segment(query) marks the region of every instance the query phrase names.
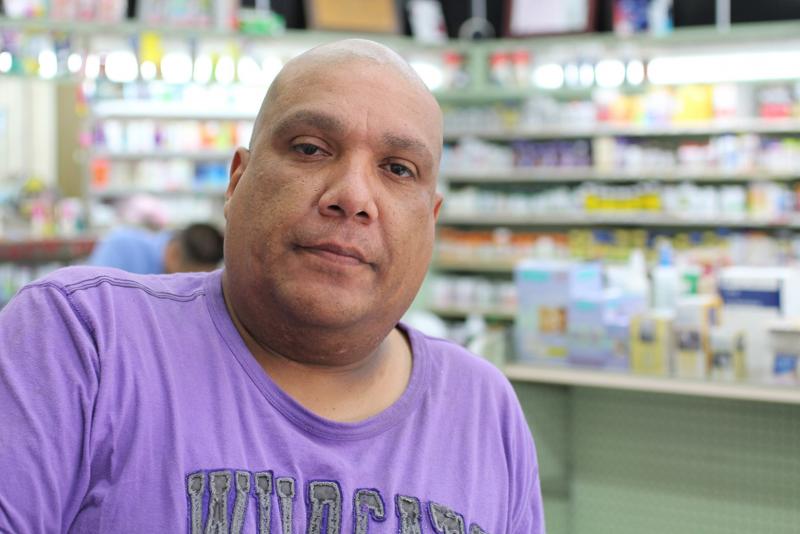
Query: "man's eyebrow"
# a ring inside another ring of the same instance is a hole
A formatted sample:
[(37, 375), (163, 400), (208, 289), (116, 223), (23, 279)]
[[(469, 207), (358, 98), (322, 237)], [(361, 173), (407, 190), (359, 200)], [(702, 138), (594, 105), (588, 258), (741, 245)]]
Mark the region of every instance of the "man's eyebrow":
[(425, 164), (431, 164), (433, 161), (433, 155), (427, 145), (420, 140), (410, 137), (393, 134), (383, 134), (382, 141), (385, 146), (391, 150), (411, 151), (416, 153), (423, 158)]
[(298, 126), (307, 126), (319, 130), (334, 133), (342, 133), (345, 129), (345, 124), (338, 118), (322, 112), (307, 110), (300, 110), (292, 114), (277, 121), (272, 128), (272, 137), (281, 137), (289, 133), (290, 130)]

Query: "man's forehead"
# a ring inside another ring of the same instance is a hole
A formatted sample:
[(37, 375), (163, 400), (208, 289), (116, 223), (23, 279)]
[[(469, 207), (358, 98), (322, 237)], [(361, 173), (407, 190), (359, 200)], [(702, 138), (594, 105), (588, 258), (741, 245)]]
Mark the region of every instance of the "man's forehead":
[[(329, 130), (342, 130), (360, 116), (359, 107), (351, 108), (352, 116), (341, 113), (339, 102), (352, 103), (359, 92), (374, 103), (373, 95), (381, 99), (381, 105), (373, 110), (387, 126), (381, 134), (386, 133), (389, 141), (419, 136), (438, 159), (441, 149), (441, 112), (435, 99), (407, 63), (390, 50), (393, 55), (385, 61), (358, 54), (336, 53), (313, 54), (301, 61), (297, 58), (288, 64), (275, 80), (264, 101), (256, 123), (257, 129), (277, 133), (292, 124), (304, 123)], [(389, 99), (394, 103), (387, 107)]]

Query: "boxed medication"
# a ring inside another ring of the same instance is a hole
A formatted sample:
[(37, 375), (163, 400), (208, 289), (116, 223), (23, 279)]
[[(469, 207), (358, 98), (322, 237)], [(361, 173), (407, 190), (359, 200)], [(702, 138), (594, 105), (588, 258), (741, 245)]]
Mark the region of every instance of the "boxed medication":
[(800, 320), (775, 322), (768, 327), (772, 357), (772, 372), (769, 381), (774, 383), (794, 385), (800, 383)]
[(675, 349), (673, 353), (674, 358), (672, 366), (673, 373), (676, 377), (683, 378), (705, 379), (709, 376), (710, 360), (710, 329), (718, 324), (720, 301), (715, 295), (695, 295), (682, 297), (677, 300), (673, 330), (675, 337)]
[(769, 337), (768, 326), (777, 320), (800, 316), (800, 278), (796, 269), (775, 267), (728, 267), (720, 272), (718, 284), (720, 296), (724, 306), (723, 327), (744, 332), (746, 366), (748, 378), (757, 381), (767, 380), (772, 375), (773, 361)]
[(567, 320), (570, 298), (573, 293), (599, 293), (602, 289), (602, 268), (597, 264), (576, 264), (571, 262), (528, 260), (520, 263), (515, 267), (514, 276), (518, 294), (518, 304), (514, 329), (515, 333), (516, 353), (520, 360), (534, 362), (565, 363), (567, 359)]
[(630, 337), (630, 367), (633, 372), (639, 374), (662, 376), (668, 376), (670, 372), (670, 364), (672, 349), (674, 312), (663, 310), (656, 310), (651, 312), (647, 312), (634, 316), (631, 322)]
[(712, 380), (725, 381), (743, 381), (746, 377), (745, 344), (745, 336), (743, 331), (722, 327), (715, 327), (710, 330), (709, 338), (710, 360), (710, 376)]
[(568, 359), (570, 364), (597, 367), (606, 367), (610, 362), (613, 355), (612, 339), (609, 333), (609, 325), (617, 314), (621, 299), (621, 291), (615, 288), (605, 290), (599, 293), (581, 294), (576, 294), (571, 297), (568, 310), (567, 325), (568, 347)]

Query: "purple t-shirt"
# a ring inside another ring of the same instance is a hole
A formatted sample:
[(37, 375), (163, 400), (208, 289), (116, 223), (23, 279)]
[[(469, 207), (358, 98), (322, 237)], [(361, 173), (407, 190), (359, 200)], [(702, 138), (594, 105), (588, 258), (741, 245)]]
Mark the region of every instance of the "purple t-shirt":
[(249, 352), (228, 315), (221, 292), (221, 273), (141, 276), (110, 269), (79, 267), (64, 269), (21, 290), (0, 315), (0, 532), (109, 532), (329, 534), (350, 533), (536, 534), (545, 532), (534, 443), (511, 385), (494, 367), (457, 346), (401, 325), (412, 342), (413, 367), (409, 385), (400, 399), (382, 413), (358, 423), (337, 423), (315, 416), (279, 389)]

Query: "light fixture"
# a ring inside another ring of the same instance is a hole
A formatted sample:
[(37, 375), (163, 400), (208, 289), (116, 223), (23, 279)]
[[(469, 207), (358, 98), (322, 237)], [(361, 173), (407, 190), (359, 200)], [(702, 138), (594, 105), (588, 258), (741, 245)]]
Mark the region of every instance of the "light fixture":
[(74, 74), (78, 73), (83, 65), (83, 60), (80, 54), (73, 52), (68, 57), (67, 61), (67, 65), (69, 72)]
[(553, 63), (537, 66), (533, 71), (532, 77), (534, 85), (543, 89), (549, 89), (551, 90), (558, 89), (563, 86), (565, 77), (564, 70), (560, 65)]
[(206, 54), (200, 54), (195, 58), (194, 67), (193, 78), (195, 82), (202, 84), (208, 83), (211, 80), (213, 72), (213, 63), (211, 57)]
[(604, 60), (598, 62), (595, 68), (595, 75), (597, 86), (604, 88), (614, 88), (622, 85), (625, 81), (626, 71), (625, 64), (621, 61), (612, 59)]
[(245, 84), (254, 85), (259, 85), (263, 84), (264, 78), (260, 65), (250, 56), (246, 55), (240, 58), (237, 65), (237, 70), (239, 81)]
[(0, 54), (0, 73), (7, 73), (11, 70), (13, 62), (13, 58), (10, 52), (6, 51), (2, 51)]
[(591, 87), (593, 85), (595, 76), (594, 66), (590, 63), (582, 63), (579, 68), (579, 78), (581, 86), (587, 87)]
[(111, 52), (106, 56), (105, 65), (105, 74), (109, 81), (120, 83), (128, 83), (134, 81), (138, 76), (139, 66), (136, 57), (132, 51), (125, 50)]
[(164, 55), (161, 61), (161, 74), (165, 82), (172, 84), (184, 84), (192, 81), (193, 65), (191, 57), (186, 52), (171, 52)]
[(229, 84), (233, 82), (235, 78), (235, 65), (232, 57), (227, 55), (219, 56), (214, 72), (214, 79), (218, 82), (224, 84)]
[(141, 64), (139, 68), (142, 79), (146, 81), (150, 81), (154, 80), (157, 74), (157, 67), (154, 62), (149, 60), (144, 60)]
[(636, 86), (640, 85), (644, 82), (645, 76), (645, 72), (644, 63), (639, 60), (632, 60), (628, 62), (626, 69), (626, 77), (628, 85)]
[(564, 76), (566, 85), (572, 87), (579, 85), (580, 81), (579, 69), (577, 64), (573, 62), (569, 62), (564, 68)]
[(420, 61), (419, 60), (410, 62), (411, 67), (416, 71), (429, 90), (433, 91), (441, 88), (444, 82), (444, 75), (441, 68), (434, 65), (426, 61)]
[(264, 84), (270, 85), (283, 67), (283, 63), (278, 56), (267, 56), (262, 60), (261, 67), (262, 75), (264, 80)]
[(56, 76), (58, 69), (58, 62), (57, 57), (54, 51), (49, 49), (45, 49), (40, 52), (38, 56), (39, 74), (40, 77), (46, 79), (51, 79)]
[(800, 78), (800, 51), (789, 51), (726, 53), (691, 56), (676, 56), (655, 58), (649, 62), (647, 68), (649, 82), (656, 84), (680, 84), (763, 81)]
[(95, 80), (99, 76), (100, 68), (100, 61), (99, 57), (95, 54), (88, 54), (85, 61), (84, 72), (85, 77), (90, 80)]

